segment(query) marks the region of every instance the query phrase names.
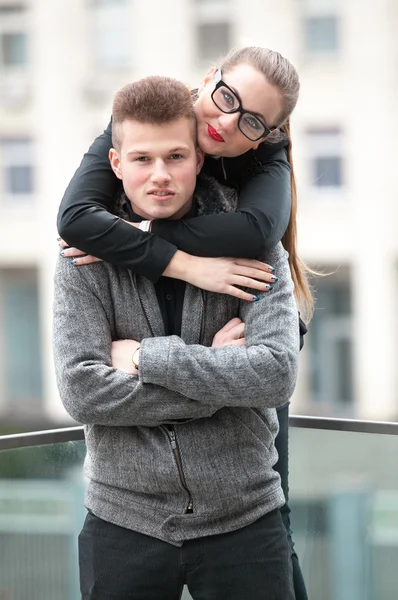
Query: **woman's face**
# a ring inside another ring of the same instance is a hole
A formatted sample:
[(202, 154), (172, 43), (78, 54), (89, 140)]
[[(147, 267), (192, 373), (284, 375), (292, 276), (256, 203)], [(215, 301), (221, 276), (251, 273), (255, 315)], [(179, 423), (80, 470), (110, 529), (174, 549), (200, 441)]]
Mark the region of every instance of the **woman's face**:
[[(207, 154), (215, 156), (233, 157), (241, 155), (251, 149), (256, 149), (263, 139), (254, 142), (245, 137), (238, 127), (239, 112), (228, 114), (222, 112), (214, 103), (211, 96), (216, 84), (214, 77), (217, 69), (213, 68), (207, 75), (202, 84), (198, 99), (195, 104), (198, 132), (198, 142), (201, 149)], [(263, 74), (251, 65), (246, 63), (241, 63), (222, 75), (222, 80), (236, 92), (245, 111), (252, 112), (260, 115), (267, 126), (271, 129), (277, 125), (277, 119), (283, 108), (282, 98), (277, 88), (267, 82)]]

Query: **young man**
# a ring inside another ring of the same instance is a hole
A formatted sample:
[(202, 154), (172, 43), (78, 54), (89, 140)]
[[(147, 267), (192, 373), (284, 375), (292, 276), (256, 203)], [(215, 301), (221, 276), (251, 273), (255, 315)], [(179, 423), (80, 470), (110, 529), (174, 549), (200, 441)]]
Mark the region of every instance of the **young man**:
[[(293, 600), (291, 560), (285, 529), (278, 509), (284, 502), (279, 476), (271, 469), (277, 459), (274, 442), (277, 431), (276, 407), (290, 399), (296, 379), (299, 344), (298, 316), (286, 253), (280, 244), (266, 258), (278, 271), (279, 283), (271, 293), (262, 293), (260, 302), (244, 303), (233, 297), (205, 292), (165, 276), (156, 284), (125, 269), (100, 262), (78, 270), (60, 258), (55, 276), (54, 349), (57, 378), (62, 401), (72, 417), (85, 424), (87, 451), (85, 467), (89, 482), (86, 498), (87, 516), (79, 541), (81, 590), (83, 600), (135, 599), (178, 600), (185, 582), (194, 600)], [(233, 208), (233, 194), (208, 178), (195, 180), (204, 158), (196, 143), (195, 120), (190, 92), (184, 84), (165, 78), (153, 76), (126, 86), (116, 95), (113, 110), (113, 149), (109, 158), (116, 175), (122, 179), (125, 193), (117, 200), (116, 212), (128, 221), (145, 221), (157, 218), (188, 218), (196, 214)]]

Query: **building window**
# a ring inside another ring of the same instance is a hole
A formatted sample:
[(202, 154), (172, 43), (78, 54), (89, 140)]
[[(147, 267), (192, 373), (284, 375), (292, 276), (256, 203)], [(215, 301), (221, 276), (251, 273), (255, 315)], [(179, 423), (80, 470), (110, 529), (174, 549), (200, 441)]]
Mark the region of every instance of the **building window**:
[(96, 0), (93, 10), (93, 43), (94, 59), (98, 68), (107, 70), (124, 69), (131, 67), (132, 52), (131, 49), (131, 32), (129, 15), (126, 13), (130, 6), (123, 0)]
[(200, 62), (216, 60), (221, 55), (226, 53), (232, 45), (232, 37), (231, 24), (227, 22), (210, 22), (206, 23), (199, 23), (197, 26), (197, 56)]
[(4, 71), (19, 70), (26, 67), (28, 63), (28, 38), (26, 16), (26, 9), (23, 5), (17, 4), (12, 4), (4, 6), (0, 6), (0, 69)]
[(342, 133), (337, 129), (331, 129), (329, 130), (311, 130), (307, 132), (307, 140), (310, 169), (310, 182), (313, 187), (326, 189), (341, 188), (343, 185)]
[(316, 307), (308, 336), (308, 342), (310, 354), (312, 399), (317, 402), (329, 405), (338, 405), (350, 408), (353, 402), (352, 361), (353, 344), (352, 339), (352, 324), (351, 292), (348, 271), (343, 270), (324, 278), (317, 278), (315, 282), (316, 290)]
[(40, 325), (37, 271), (28, 269), (1, 269), (0, 274), (0, 311), (1, 333), (0, 352), (1, 356), (0, 367), (2, 371), (0, 379), (3, 383), (2, 397), (5, 404), (5, 411), (21, 415), (31, 414), (40, 409), (42, 401), (42, 378)]
[(0, 164), (2, 164), (2, 173), (0, 179), (3, 203), (1, 204), (11, 207), (25, 206), (32, 203), (34, 196), (34, 185), (33, 178), (34, 174), (32, 141), (29, 139), (9, 139), (7, 140), (0, 140)]
[(27, 35), (24, 33), (4, 33), (1, 38), (1, 53), (4, 67), (15, 67), (22, 66), (27, 64)]
[(309, 16), (305, 18), (304, 28), (305, 44), (305, 49), (308, 54), (335, 54), (339, 49), (339, 19), (335, 16)]

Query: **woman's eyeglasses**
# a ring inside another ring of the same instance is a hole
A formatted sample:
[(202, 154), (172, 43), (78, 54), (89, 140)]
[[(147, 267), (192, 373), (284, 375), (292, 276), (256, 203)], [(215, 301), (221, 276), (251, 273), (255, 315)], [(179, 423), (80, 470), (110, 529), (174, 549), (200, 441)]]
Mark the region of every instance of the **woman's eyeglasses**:
[(265, 123), (256, 115), (243, 109), (241, 101), (239, 97), (222, 79), (222, 75), (221, 70), (218, 70), (215, 75), (216, 86), (211, 95), (212, 100), (219, 110), (227, 114), (240, 113), (238, 124), (238, 128), (245, 137), (252, 141), (256, 141), (269, 136), (275, 128), (271, 129), (267, 127)]

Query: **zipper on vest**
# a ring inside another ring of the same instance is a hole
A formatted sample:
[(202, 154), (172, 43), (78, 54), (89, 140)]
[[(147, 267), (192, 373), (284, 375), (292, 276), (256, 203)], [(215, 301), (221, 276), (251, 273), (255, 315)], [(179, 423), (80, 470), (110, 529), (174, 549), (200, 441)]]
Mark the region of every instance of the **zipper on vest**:
[(224, 177), (225, 181), (227, 181), (227, 176), (224, 164), (224, 157), (221, 157), (221, 164)]
[(166, 430), (171, 443), (171, 445), (176, 462), (181, 482), (189, 497), (188, 504), (186, 509), (186, 513), (193, 513), (193, 500), (190, 492), (188, 488), (183, 470), (181, 456), (177, 441), (174, 427), (167, 427)]

